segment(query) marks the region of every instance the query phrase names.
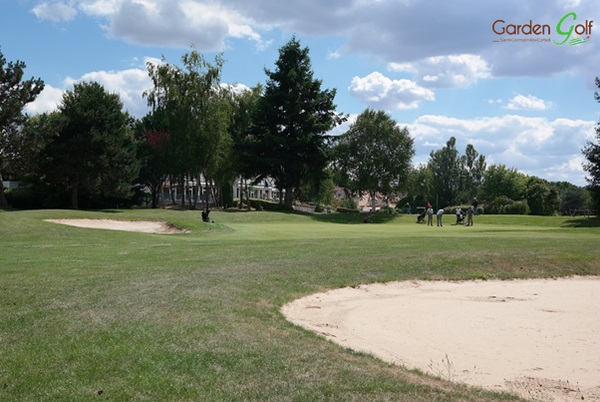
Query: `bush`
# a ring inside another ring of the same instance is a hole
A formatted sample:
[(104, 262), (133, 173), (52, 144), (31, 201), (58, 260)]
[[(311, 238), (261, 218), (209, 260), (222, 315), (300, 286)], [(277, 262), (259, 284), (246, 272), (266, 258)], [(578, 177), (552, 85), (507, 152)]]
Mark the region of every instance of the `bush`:
[(383, 207), (378, 211), (381, 213), (389, 215), (395, 215), (399, 213), (397, 209), (387, 206)]
[(314, 212), (317, 213), (323, 212), (323, 210), (322, 206), (320, 202), (317, 202), (315, 206)]
[(528, 204), (526, 200), (516, 201), (509, 198), (505, 196), (501, 196), (494, 199), (486, 205), (486, 212), (493, 214), (521, 214), (525, 215), (530, 213), (530, 209)]
[(358, 206), (356, 202), (353, 198), (342, 198), (339, 202), (339, 208), (351, 210), (357, 210)]
[(282, 203), (270, 201), (266, 200), (250, 198), (250, 204), (251, 208), (253, 208), (259, 211), (265, 210), (268, 211), (280, 211), (284, 208)]

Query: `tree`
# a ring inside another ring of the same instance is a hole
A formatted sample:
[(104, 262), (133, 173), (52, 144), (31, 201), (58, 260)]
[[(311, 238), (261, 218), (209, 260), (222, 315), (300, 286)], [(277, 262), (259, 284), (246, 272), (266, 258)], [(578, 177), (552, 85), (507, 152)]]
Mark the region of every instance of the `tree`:
[(368, 109), (359, 115), (355, 123), (351, 125), (348, 131), (340, 137), (336, 149), (336, 164), (345, 185), (351, 192), (361, 195), (368, 192), (372, 201), (374, 211), (376, 195), (378, 193), (388, 198), (406, 187), (407, 181), (411, 168), (411, 161), (414, 155), (413, 140), (410, 136), (407, 127), (400, 128), (390, 115), (382, 111)]
[(545, 180), (534, 176), (528, 178), (527, 183), (527, 189), (526, 194), (527, 198), (527, 202), (530, 208), (532, 215), (552, 215), (557, 212), (560, 206), (558, 195), (558, 191)]
[(280, 49), (275, 71), (265, 70), (268, 79), (265, 88), (265, 92), (258, 105), (258, 112), (254, 120), (254, 150), (258, 163), (257, 167), (261, 173), (273, 177), (279, 190), (285, 189), (285, 208), (292, 209), (293, 190), (299, 187), (302, 180), (311, 180), (316, 183), (320, 182), (324, 175), (324, 170), (328, 163), (326, 151), (326, 133), (343, 121), (344, 117), (337, 115), (333, 102), (336, 90), (321, 90), (321, 81), (313, 78), (308, 48), (302, 48), (298, 40), (294, 37)]
[(489, 202), (496, 198), (503, 196), (515, 201), (526, 199), (527, 189), (527, 177), (513, 168), (508, 168), (502, 164), (500, 165), (492, 165), (486, 170), (481, 188), (481, 196)]
[(562, 214), (569, 214), (574, 210), (588, 208), (590, 201), (589, 192), (583, 187), (579, 187), (567, 182), (557, 182), (553, 185), (558, 188), (560, 203), (560, 210)]
[(140, 162), (140, 169), (138, 181), (149, 189), (151, 193), (151, 208), (157, 208), (159, 204), (159, 198), (163, 184), (169, 172), (169, 150), (170, 134), (168, 130), (163, 128), (158, 115), (151, 112), (144, 117), (136, 129), (138, 148), (138, 158)]
[(478, 189), (482, 182), (484, 173), (487, 167), (484, 155), (480, 155), (475, 149), (472, 144), (468, 144), (465, 150), (465, 155), (460, 157), (461, 175), (462, 179), (461, 188), (463, 195), (462, 201), (469, 201), (474, 198), (477, 194)]
[[(596, 211), (600, 211), (600, 122), (599, 122), (596, 128), (596, 139), (598, 143), (594, 143), (591, 141), (587, 141), (585, 147), (581, 150), (587, 161), (583, 164), (584, 169), (588, 174), (586, 178), (591, 195), (593, 205)], [(594, 96), (596, 101), (600, 102), (600, 93), (595, 92)], [(597, 77), (595, 81), (597, 87), (600, 88), (600, 78)], [(600, 212), (598, 214), (600, 217)]]
[(404, 198), (398, 203), (397, 208), (405, 209), (407, 202), (411, 207), (411, 211), (415, 211), (413, 207), (423, 207), (431, 200), (432, 186), (431, 171), (426, 164), (420, 164), (410, 170), (407, 182), (407, 187)]
[(11, 135), (17, 131), (16, 127), (22, 123), (27, 117), (22, 113), (25, 105), (35, 100), (44, 87), (44, 83), (40, 78), (36, 79), (32, 78), (28, 80), (22, 81), (26, 66), (24, 62), (20, 61), (12, 62), (7, 63), (4, 56), (0, 51), (0, 208), (4, 208), (8, 206), (5, 196), (2, 184), (2, 172), (6, 169), (9, 162), (10, 156), (7, 151)]
[(45, 149), (45, 164), (46, 180), (56, 186), (64, 186), (71, 192), (71, 208), (78, 208), (81, 193), (93, 197), (128, 197), (131, 193), (131, 182), (137, 176), (139, 168), (135, 152), (135, 144), (127, 113), (122, 111), (123, 107), (118, 95), (107, 93), (101, 85), (95, 82), (74, 84), (74, 90), (65, 92), (59, 110), (63, 120), (63, 125), (58, 134)]
[[(257, 167), (260, 163), (253, 151), (252, 142), (252, 136), (253, 120), (257, 113), (257, 108), (262, 95), (263, 88), (260, 84), (248, 90), (239, 93), (231, 92), (231, 121), (229, 127), (229, 132), (232, 140), (231, 169), (235, 176), (240, 178), (242, 184), (240, 188), (248, 184), (251, 179), (255, 177), (260, 181), (259, 171)], [(250, 209), (249, 190), (245, 188), (248, 209)], [(241, 207), (243, 202), (243, 194), (240, 192), (239, 207)]]
[(452, 136), (441, 150), (431, 152), (428, 164), (432, 175), (432, 186), (436, 196), (436, 209), (443, 206), (456, 205), (459, 201), (459, 192), (461, 179), (460, 160), (459, 153), (456, 147), (456, 139)]
[(59, 112), (53, 112), (51, 113), (44, 113), (29, 117), (13, 129), (8, 131), (8, 140), (6, 149), (11, 156), (9, 165), (10, 173), (16, 176), (20, 179), (35, 180), (44, 176), (43, 164), (44, 150), (47, 145), (57, 136), (63, 125), (63, 119)]
[(223, 100), (222, 89), (219, 84), (224, 61), (221, 55), (216, 56), (213, 64), (207, 62), (203, 56), (195, 50), (182, 57), (183, 68), (178, 66), (166, 63), (157, 64), (147, 63), (147, 69), (155, 88), (144, 93), (153, 112), (161, 115), (163, 128), (170, 132), (169, 147), (170, 174), (178, 178), (180, 185), (185, 181), (194, 179), (199, 184), (202, 174), (208, 184), (210, 176), (215, 174), (222, 152), (220, 147), (229, 145), (227, 129), (229, 121), (229, 108)]

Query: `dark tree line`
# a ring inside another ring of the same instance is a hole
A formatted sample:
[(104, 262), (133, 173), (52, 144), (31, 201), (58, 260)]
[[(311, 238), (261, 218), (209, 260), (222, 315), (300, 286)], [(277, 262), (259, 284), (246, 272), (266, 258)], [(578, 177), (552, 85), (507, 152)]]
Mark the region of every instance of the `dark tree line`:
[(98, 206), (102, 203), (124, 203), (133, 198), (135, 186), (150, 189), (153, 206), (157, 206), (161, 187), (167, 177), (180, 185), (186, 182), (200, 183), (201, 179), (207, 184), (202, 195), (200, 185), (192, 188), (193, 194), (179, 191), (192, 207), (202, 197), (230, 195), (232, 182), (239, 176), (258, 179), (271, 177), (279, 189), (285, 191), (285, 207), (291, 208), (294, 192), (309, 183), (317, 187), (325, 176), (329, 161), (327, 133), (345, 119), (335, 111), (335, 90), (321, 89), (322, 82), (314, 78), (308, 51), (293, 37), (280, 51), (274, 72), (266, 69), (267, 84), (241, 94), (220, 83), (223, 60), (221, 54), (210, 64), (196, 50), (183, 56), (181, 66), (165, 62), (146, 66), (155, 88), (144, 94), (153, 111), (137, 122), (124, 111), (118, 95), (107, 93), (100, 84), (92, 82), (77, 84), (72, 91), (66, 92), (57, 111), (29, 118), (22, 113), (25, 104), (34, 100), (43, 87), (41, 79), (21, 82), (23, 63), (10, 63), (5, 70), (3, 57), (0, 95), (2, 132), (0, 173), (6, 170), (13, 176), (33, 183), (44, 192), (34, 195), (39, 206), (81, 206)]

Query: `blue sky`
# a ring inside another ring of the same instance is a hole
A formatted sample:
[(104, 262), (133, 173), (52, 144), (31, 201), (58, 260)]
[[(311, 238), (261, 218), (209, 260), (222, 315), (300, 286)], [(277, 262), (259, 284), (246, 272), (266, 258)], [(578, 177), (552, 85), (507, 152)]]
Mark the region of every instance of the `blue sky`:
[[(338, 111), (350, 115), (349, 123), (337, 129), (340, 134), (367, 107), (386, 111), (402, 126), (407, 126), (416, 143), (415, 163), (426, 162), (431, 151), (441, 148), (452, 135), (462, 153), (469, 142), (488, 159), (488, 164), (505, 164), (529, 175), (586, 185), (581, 148), (596, 136), (594, 129), (600, 119), (600, 104), (594, 100), (595, 78), (600, 76), (600, 0), (533, 1), (521, 0), (460, 0), (449, 2), (420, 0), (3, 0), (0, 6), (0, 50), (8, 61), (22, 60), (27, 64), (26, 77), (43, 78), (47, 88), (26, 110), (31, 114), (54, 110), (60, 102), (63, 92), (79, 81), (98, 81), (109, 91), (119, 93), (127, 111), (140, 118), (148, 111), (142, 93), (151, 86), (144, 63), (164, 58), (175, 65), (193, 46), (210, 60), (221, 51), (225, 57), (222, 82), (250, 86), (265, 82), (264, 67), (273, 70), (279, 49), (294, 35), (309, 49), (315, 77), (323, 81), (322, 88), (335, 88)], [(568, 45), (575, 37), (586, 41), (577, 45)]]

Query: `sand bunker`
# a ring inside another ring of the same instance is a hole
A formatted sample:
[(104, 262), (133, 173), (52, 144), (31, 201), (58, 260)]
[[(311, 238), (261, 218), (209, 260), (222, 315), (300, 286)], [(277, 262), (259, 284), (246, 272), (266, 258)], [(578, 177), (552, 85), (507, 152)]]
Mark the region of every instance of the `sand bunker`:
[(187, 231), (177, 228), (165, 222), (157, 221), (126, 221), (102, 219), (48, 219), (45, 221), (56, 223), (73, 226), (86, 228), (103, 229), (124, 231), (150, 233), (161, 234), (171, 234), (186, 233)]
[(345, 347), (373, 354), (386, 361), (423, 371), (447, 379), (499, 391), (508, 391), (533, 401), (558, 401), (573, 400), (600, 401), (600, 277), (577, 277), (566, 279), (495, 281), (437, 282), (416, 281), (366, 285), (307, 296), (283, 307), (282, 311), (291, 322), (316, 332), (328, 339)]

